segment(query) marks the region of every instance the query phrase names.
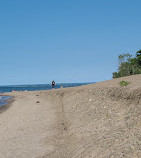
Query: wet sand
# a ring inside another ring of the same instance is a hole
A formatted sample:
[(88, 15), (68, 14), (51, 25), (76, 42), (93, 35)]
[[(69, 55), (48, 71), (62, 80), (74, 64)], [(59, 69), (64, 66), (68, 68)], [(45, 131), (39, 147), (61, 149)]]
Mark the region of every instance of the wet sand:
[[(133, 158), (141, 158), (141, 81), (141, 74), (133, 76), (112, 80), (79, 87), (61, 89), (45, 91), (17, 92), (5, 93), (4, 95), (14, 96), (14, 100), (6, 110), (0, 114), (0, 157), (5, 158), (91, 158), (120, 158), (124, 157)], [(131, 82), (128, 86), (122, 88), (119, 84), (120, 80), (125, 80)]]

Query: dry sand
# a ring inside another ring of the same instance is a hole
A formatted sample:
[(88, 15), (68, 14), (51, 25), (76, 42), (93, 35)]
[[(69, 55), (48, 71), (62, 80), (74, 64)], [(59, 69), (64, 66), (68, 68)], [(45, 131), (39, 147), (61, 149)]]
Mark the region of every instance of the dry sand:
[[(23, 92), (19, 92), (5, 93), (4, 95), (14, 96), (14, 100), (9, 108), (0, 114), (0, 158), (141, 158), (141, 75), (136, 75), (134, 76), (126, 77), (79, 87), (45, 91)], [(125, 80), (131, 82), (128, 86), (122, 88), (119, 84), (120, 80)]]

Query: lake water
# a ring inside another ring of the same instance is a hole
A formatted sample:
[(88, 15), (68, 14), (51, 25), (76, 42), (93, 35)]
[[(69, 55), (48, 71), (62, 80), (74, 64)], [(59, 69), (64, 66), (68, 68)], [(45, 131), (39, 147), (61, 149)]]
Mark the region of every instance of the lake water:
[(7, 101), (6, 100), (11, 98), (13, 97), (4, 96), (0, 96), (0, 106), (7, 104)]

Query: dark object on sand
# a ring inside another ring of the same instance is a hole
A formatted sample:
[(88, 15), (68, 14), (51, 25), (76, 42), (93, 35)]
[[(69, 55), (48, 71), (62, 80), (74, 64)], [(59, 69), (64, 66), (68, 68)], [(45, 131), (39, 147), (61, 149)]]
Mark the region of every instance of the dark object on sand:
[(52, 82), (52, 88), (54, 88), (55, 84), (56, 84), (54, 80)]
[(38, 100), (36, 103), (40, 103)]
[(35, 95), (38, 96), (40, 95)]

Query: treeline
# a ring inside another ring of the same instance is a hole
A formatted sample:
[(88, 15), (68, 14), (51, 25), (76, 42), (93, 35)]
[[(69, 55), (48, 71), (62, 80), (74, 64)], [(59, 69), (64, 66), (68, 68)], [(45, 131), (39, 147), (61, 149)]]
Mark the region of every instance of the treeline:
[(141, 74), (141, 50), (140, 50), (136, 52), (136, 56), (135, 57), (131, 57), (133, 56), (129, 54), (122, 54), (118, 56), (118, 71), (113, 73), (113, 78), (117, 78), (125, 76), (133, 75), (137, 74)]

